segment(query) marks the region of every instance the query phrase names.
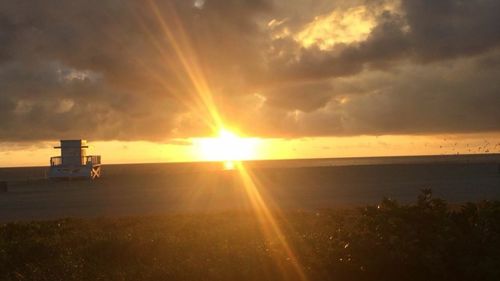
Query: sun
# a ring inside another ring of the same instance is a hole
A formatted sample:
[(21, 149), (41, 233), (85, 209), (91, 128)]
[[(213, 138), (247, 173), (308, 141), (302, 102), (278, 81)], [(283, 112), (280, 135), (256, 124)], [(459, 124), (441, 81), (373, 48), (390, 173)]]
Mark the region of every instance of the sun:
[(256, 138), (251, 138), (241, 137), (230, 131), (222, 128), (219, 132), (217, 137), (209, 138), (200, 138), (193, 140), (196, 147), (199, 158), (204, 161), (222, 161), (226, 162), (255, 159), (257, 156), (257, 146), (260, 141)]

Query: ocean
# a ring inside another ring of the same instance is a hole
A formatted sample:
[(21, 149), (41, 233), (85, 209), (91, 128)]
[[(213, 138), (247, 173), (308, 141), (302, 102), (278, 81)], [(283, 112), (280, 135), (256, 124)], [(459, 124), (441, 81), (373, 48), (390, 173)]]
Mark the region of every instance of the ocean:
[(250, 197), (256, 190), (269, 207), (284, 210), (315, 210), (325, 208), (347, 208), (376, 204), (385, 197), (404, 202), (414, 202), (421, 189), (431, 189), (436, 196), (453, 203), (484, 200), (500, 200), (500, 154), (471, 155), (347, 158), (249, 161), (242, 164), (246, 167), (244, 176), (237, 170), (225, 170), (221, 162), (137, 164), (103, 165), (103, 177), (95, 181), (55, 181), (44, 179), (49, 167), (0, 168), (0, 180), (8, 183), (8, 191), (0, 193), (0, 221), (60, 218), (65, 217), (95, 217), (152, 215), (168, 213), (238, 211), (252, 209)]

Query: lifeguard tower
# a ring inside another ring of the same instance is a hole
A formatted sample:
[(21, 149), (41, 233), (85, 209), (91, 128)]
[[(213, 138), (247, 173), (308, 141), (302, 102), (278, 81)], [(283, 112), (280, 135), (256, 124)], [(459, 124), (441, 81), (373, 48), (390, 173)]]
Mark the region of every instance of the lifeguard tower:
[(49, 177), (57, 179), (69, 179), (82, 178), (95, 179), (100, 177), (101, 171), (101, 156), (87, 156), (86, 154), (88, 146), (86, 144), (86, 140), (60, 140), (60, 146), (53, 147), (56, 149), (61, 149), (61, 156), (50, 157), (50, 168)]

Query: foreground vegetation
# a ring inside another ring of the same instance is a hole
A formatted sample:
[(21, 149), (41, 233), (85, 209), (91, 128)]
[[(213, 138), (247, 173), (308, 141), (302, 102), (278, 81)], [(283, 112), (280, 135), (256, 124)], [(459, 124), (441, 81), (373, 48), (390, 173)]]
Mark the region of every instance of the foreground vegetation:
[[(9, 223), (0, 226), (0, 280), (277, 280), (294, 277), (289, 273), (291, 260), (281, 246), (279, 237), (263, 235), (257, 219), (250, 213), (217, 213), (114, 219), (68, 219), (43, 222)], [(317, 212), (290, 212), (276, 216), (287, 242), (293, 249), (308, 280), (500, 280), (500, 202), (470, 203), (452, 208), (442, 200), (433, 198), (429, 190), (424, 190), (414, 204), (405, 205), (386, 199), (377, 205), (349, 211), (322, 210)]]

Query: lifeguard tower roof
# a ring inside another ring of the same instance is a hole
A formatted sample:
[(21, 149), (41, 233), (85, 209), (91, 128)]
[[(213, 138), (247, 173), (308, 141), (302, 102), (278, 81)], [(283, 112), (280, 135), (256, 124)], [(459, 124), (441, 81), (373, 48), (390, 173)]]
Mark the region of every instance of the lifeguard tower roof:
[(87, 150), (88, 148), (86, 140), (78, 140), (60, 140), (60, 146), (55, 146), (54, 149), (61, 149), (61, 155), (59, 156), (51, 157), (50, 162), (50, 172), (49, 174), (51, 178), (87, 178), (94, 179), (100, 177), (101, 169), (101, 157), (98, 155), (93, 155), (87, 156)]
[(59, 149), (63, 147), (75, 147), (88, 148), (87, 144), (86, 146), (87, 141), (85, 140), (60, 140), (60, 146), (56, 146), (53, 148), (58, 149)]

